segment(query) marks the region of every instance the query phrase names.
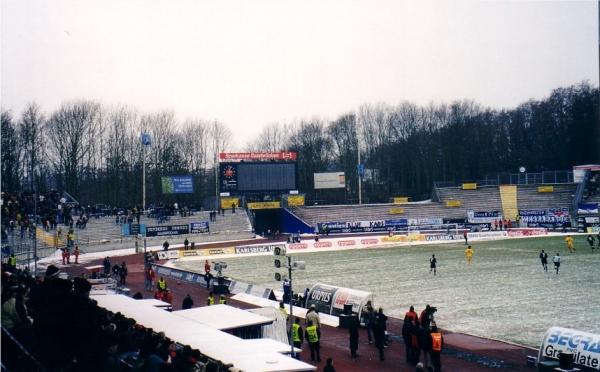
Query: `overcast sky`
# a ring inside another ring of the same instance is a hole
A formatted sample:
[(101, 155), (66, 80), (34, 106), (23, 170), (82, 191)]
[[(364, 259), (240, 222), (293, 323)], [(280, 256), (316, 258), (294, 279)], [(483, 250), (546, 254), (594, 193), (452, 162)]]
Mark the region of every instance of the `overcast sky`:
[(256, 135), (266, 123), (292, 121), (315, 116), (331, 119), (364, 103), (386, 102), (393, 105), (405, 100), (421, 104), (468, 98), (493, 107), (512, 107), (530, 98), (543, 98), (554, 88), (587, 80), (598, 86), (598, 6), (596, 1), (399, 1), (306, 0), (300, 1), (271, 0), (181, 1), (47, 1), (1, 0), (1, 107), (19, 114), (28, 101), (37, 101), (47, 113), (64, 101), (80, 98), (95, 99), (105, 104), (127, 104), (144, 111), (172, 108), (180, 120), (190, 117), (219, 120), (231, 128), (239, 146)]

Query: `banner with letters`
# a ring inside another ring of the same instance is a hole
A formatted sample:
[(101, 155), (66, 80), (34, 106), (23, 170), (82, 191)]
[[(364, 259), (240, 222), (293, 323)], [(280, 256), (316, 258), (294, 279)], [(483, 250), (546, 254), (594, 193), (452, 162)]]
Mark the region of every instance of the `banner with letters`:
[(479, 211), (467, 210), (467, 221), (470, 223), (491, 223), (496, 220), (503, 219), (502, 214), (498, 211)]
[(178, 235), (185, 234), (189, 234), (190, 230), (190, 225), (187, 224), (183, 225), (167, 225), (151, 226), (147, 226), (145, 236), (149, 237), (162, 236)]
[(598, 214), (598, 203), (579, 203), (578, 206), (578, 214)]
[(249, 209), (276, 209), (281, 207), (281, 203), (278, 201), (273, 201), (271, 202), (257, 202), (247, 203), (248, 210)]
[(257, 245), (235, 246), (235, 254), (244, 254), (267, 253), (272, 253), (276, 247), (285, 248), (285, 244), (265, 244), (261, 245)]
[(190, 223), (190, 231), (192, 234), (199, 233), (208, 233), (210, 230), (208, 221), (202, 221), (200, 222), (194, 222)]
[(555, 228), (559, 227), (570, 226), (569, 208), (565, 207), (561, 208), (536, 209), (524, 210), (519, 210), (519, 214), (521, 221), (529, 227), (538, 227)]
[(407, 227), (408, 225), (408, 219), (404, 218), (399, 219), (380, 220), (368, 221), (338, 222), (328, 222), (318, 223), (317, 227), (320, 233), (333, 233), (366, 232), (378, 232), (397, 231)]

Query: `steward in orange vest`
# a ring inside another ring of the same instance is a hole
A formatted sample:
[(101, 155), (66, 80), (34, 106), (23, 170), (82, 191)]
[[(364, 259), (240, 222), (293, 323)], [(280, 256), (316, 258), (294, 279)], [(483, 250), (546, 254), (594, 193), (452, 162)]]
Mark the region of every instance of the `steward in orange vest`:
[(443, 339), (442, 335), (434, 324), (431, 329), (431, 337), (432, 343), (431, 358), (434, 369), (435, 372), (441, 372), (441, 354), (443, 347)]

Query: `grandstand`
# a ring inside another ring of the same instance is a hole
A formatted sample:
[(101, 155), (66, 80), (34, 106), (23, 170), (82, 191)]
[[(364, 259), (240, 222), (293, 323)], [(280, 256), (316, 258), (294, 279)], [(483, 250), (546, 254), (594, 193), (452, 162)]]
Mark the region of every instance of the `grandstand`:
[[(373, 221), (399, 218), (418, 219), (426, 218), (465, 219), (469, 210), (476, 211), (504, 211), (504, 216), (514, 220), (518, 209), (538, 209), (571, 207), (577, 184), (572, 183), (566, 184), (544, 185), (553, 187), (553, 192), (539, 192), (538, 185), (515, 185), (516, 194), (509, 196), (501, 191), (502, 186), (482, 186), (472, 190), (465, 190), (461, 187), (434, 187), (435, 200), (430, 200), (400, 204), (384, 204), (292, 207), (288, 208), (290, 212), (310, 226), (315, 226), (319, 223), (335, 221)], [(454, 207), (447, 206), (449, 202), (457, 202)], [(507, 204), (511, 205), (511, 211), (507, 213)], [(401, 208), (401, 213), (397, 210)]]

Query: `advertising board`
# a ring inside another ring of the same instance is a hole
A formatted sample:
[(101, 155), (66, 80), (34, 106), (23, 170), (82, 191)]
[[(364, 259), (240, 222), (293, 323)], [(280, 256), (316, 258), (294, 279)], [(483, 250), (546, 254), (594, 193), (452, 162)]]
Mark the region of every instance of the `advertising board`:
[(401, 204), (408, 203), (409, 201), (409, 197), (394, 197), (393, 200), (393, 204)]
[(314, 305), (317, 311), (322, 313), (329, 314), (331, 313), (331, 309), (335, 293), (338, 289), (338, 287), (331, 286), (323, 284), (317, 284), (312, 287), (309, 293), (307, 304), (307, 307)]
[(163, 194), (173, 194), (190, 193), (194, 193), (193, 180), (193, 176), (171, 176), (167, 177), (161, 177), (161, 182), (162, 190)]
[(404, 218), (398, 219), (379, 220), (367, 221), (350, 221), (328, 222), (318, 223), (317, 226), (319, 232), (335, 233), (364, 232), (380, 232), (397, 231), (408, 226), (408, 219)]
[(527, 210), (519, 210), (519, 214), (522, 223), (524, 223), (529, 227), (539, 227), (541, 226), (554, 228), (555, 227), (561, 227), (570, 224), (569, 208), (565, 207), (563, 208), (533, 209)]
[(293, 206), (304, 206), (305, 204), (305, 195), (290, 195), (288, 196), (287, 197), (287, 202), (288, 206), (292, 207)]
[(259, 202), (247, 203), (247, 205), (248, 209), (274, 209), (282, 207), (279, 201), (275, 201), (273, 202)]
[(498, 211), (479, 211), (467, 210), (467, 221), (470, 223), (491, 223), (496, 220), (502, 219), (502, 214)]
[(283, 244), (268, 244), (264, 245), (258, 245), (236, 246), (235, 249), (235, 254), (244, 254), (267, 253), (272, 253), (275, 247), (285, 248)]
[(551, 359), (558, 360), (560, 353), (572, 353), (573, 357), (573, 364), (577, 367), (584, 367), (596, 371), (600, 370), (600, 335), (577, 330), (559, 327), (551, 327), (545, 334), (539, 350), (538, 360)]
[(297, 153), (290, 151), (281, 151), (279, 152), (248, 152), (226, 153), (220, 153), (219, 156), (220, 160), (230, 161), (239, 160), (251, 161), (270, 160), (283, 160), (295, 161), (297, 158)]
[(239, 198), (235, 197), (221, 197), (220, 200), (220, 205), (222, 209), (230, 209), (235, 203), (235, 207), (238, 208), (239, 206)]
[(533, 236), (536, 236), (547, 235), (547, 229), (543, 228), (525, 228), (521, 229), (512, 229), (507, 231), (507, 235), (510, 237)]
[(324, 189), (341, 188), (345, 188), (345, 172), (328, 172), (326, 173), (314, 173), (314, 189)]
[(448, 207), (460, 207), (462, 204), (463, 203), (459, 200), (447, 200), (445, 204), (447, 208)]
[(148, 226), (146, 228), (146, 237), (163, 236), (176, 235), (185, 234), (189, 234), (190, 229), (190, 225), (184, 224), (186, 225), (170, 225)]
[(477, 183), (463, 183), (462, 185), (462, 189), (465, 190), (476, 190), (477, 188)]
[(208, 221), (202, 221), (200, 222), (194, 222), (190, 223), (190, 233), (194, 234), (197, 233), (208, 233), (210, 230)]

